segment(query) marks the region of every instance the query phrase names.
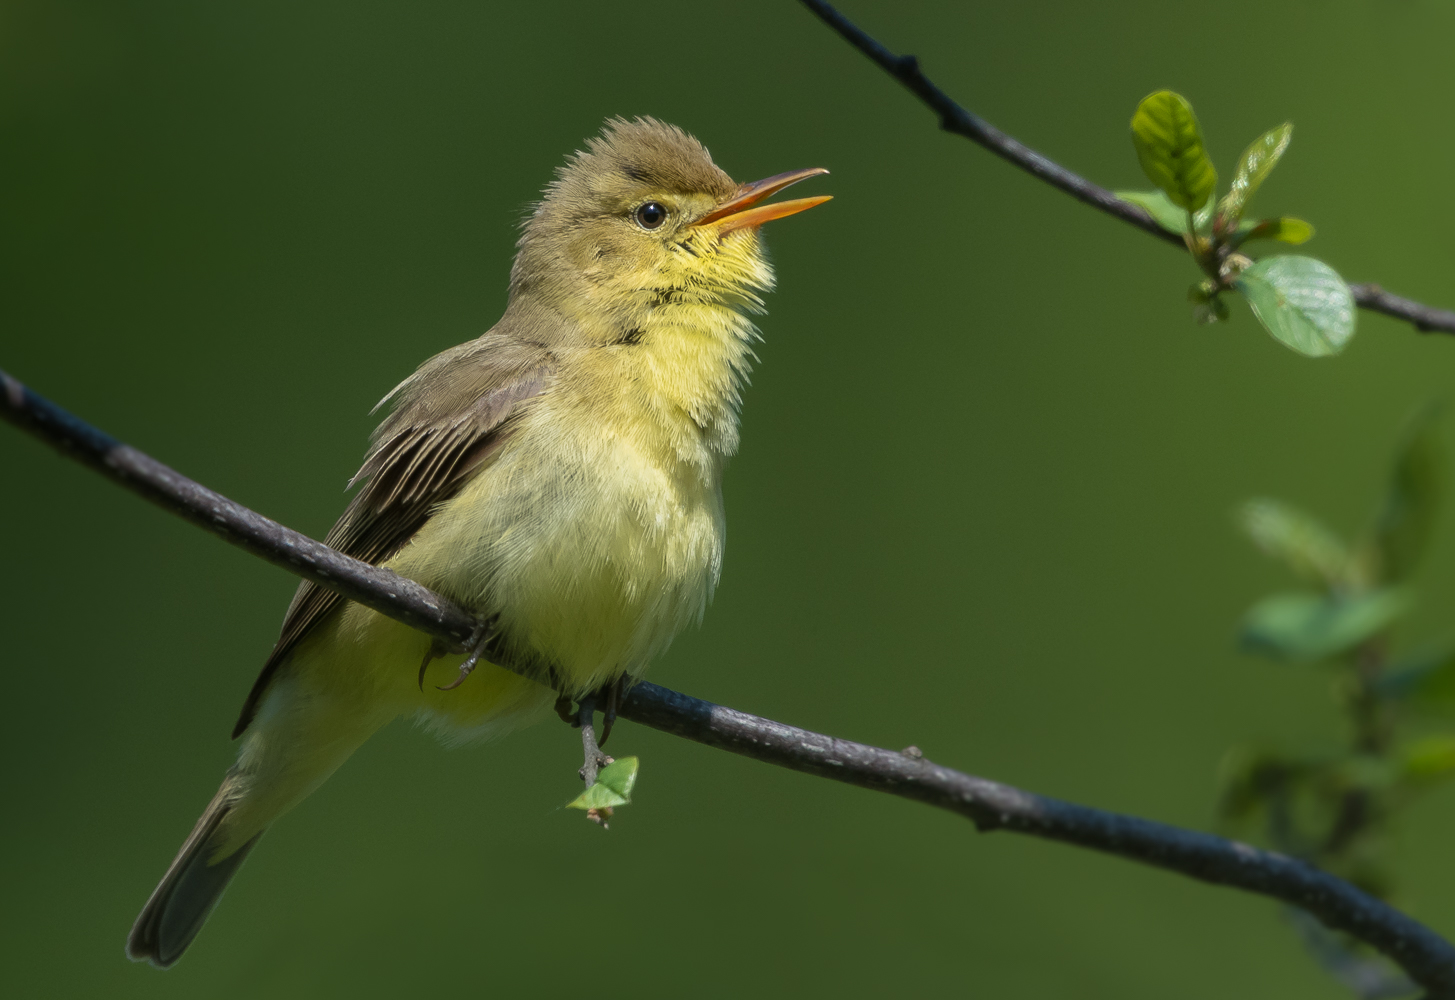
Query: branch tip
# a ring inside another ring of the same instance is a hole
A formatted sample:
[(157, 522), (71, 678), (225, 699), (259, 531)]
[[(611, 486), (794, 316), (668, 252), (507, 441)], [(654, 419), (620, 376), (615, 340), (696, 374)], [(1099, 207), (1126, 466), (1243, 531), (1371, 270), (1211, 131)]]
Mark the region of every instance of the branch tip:
[[(1163, 228), (1147, 213), (1005, 134), (951, 99), (922, 73), (917, 58), (911, 55), (897, 56), (824, 0), (800, 0), (819, 19), (909, 89), (924, 104), (940, 116), (940, 128), (965, 137), (1048, 184), (1101, 211), (1176, 246), (1186, 248), (1182, 237)], [(1455, 313), (1386, 293), (1376, 284), (1349, 284), (1358, 306), (1411, 323), (1419, 332), (1455, 333)]]

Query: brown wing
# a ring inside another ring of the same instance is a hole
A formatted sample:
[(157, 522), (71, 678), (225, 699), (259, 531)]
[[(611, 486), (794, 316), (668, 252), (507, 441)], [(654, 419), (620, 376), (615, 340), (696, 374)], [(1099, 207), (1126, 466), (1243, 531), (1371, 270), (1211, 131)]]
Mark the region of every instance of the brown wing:
[[(455, 495), (510, 436), (521, 404), (543, 391), (555, 366), (547, 349), (493, 333), (433, 357), (383, 401), (393, 403), (393, 412), (377, 429), (363, 465), (350, 484), (365, 482), (325, 540), (329, 546), (368, 563), (379, 564), (397, 553), (422, 526), (439, 503)], [(246, 701), (233, 734), (235, 738), (247, 729), (268, 686), (297, 643), (344, 599), (307, 580), (299, 587), (285, 617), (280, 637)]]

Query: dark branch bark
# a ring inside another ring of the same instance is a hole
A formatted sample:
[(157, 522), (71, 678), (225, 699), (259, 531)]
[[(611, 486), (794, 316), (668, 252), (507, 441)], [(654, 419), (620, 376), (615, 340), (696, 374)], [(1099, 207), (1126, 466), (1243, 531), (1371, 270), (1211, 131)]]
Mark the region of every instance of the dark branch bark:
[[(896, 752), (826, 736), (703, 701), (644, 682), (625, 695), (619, 716), (706, 745), (802, 772), (919, 801), (966, 816), (982, 831), (1007, 830), (1093, 849), (1214, 883), (1276, 898), (1311, 913), (1330, 928), (1348, 933), (1386, 954), (1437, 999), (1455, 1000), (1455, 946), (1408, 916), (1346, 882), (1295, 859), (1219, 837), (1048, 798), (946, 768), (910, 752)], [(429, 634), (461, 652), (485, 626), (472, 615), (410, 580), (344, 555), (229, 501), (69, 414), (0, 371), (0, 416), (145, 498), (264, 559)]]
[(0, 371), (0, 412), (5, 419), (141, 496), (258, 557), (442, 640), (452, 652), (464, 651), (480, 623), (475, 618), (411, 580), (347, 556), (237, 504), (83, 422), (43, 398), (31, 393), (19, 382)]
[(1455, 312), (1430, 306), (1386, 292), (1380, 285), (1372, 283), (1361, 283), (1349, 285), (1357, 304), (1362, 308), (1410, 322), (1421, 332), (1455, 332)]
[[(940, 128), (965, 137), (1056, 188), (1159, 239), (1186, 250), (1184, 238), (1161, 227), (1149, 214), (1019, 142), (958, 104), (923, 74), (914, 55), (896, 55), (861, 29), (825, 0), (800, 0), (807, 8), (875, 63), (900, 82), (940, 117)], [(1455, 333), (1455, 312), (1432, 307), (1385, 292), (1378, 284), (1361, 283), (1348, 286), (1359, 307), (1410, 322), (1421, 332)]]

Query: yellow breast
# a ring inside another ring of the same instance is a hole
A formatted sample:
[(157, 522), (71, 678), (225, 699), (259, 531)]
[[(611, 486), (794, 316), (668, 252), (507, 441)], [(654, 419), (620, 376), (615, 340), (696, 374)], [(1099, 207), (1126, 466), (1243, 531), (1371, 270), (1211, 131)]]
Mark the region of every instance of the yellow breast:
[(543, 658), (583, 691), (627, 673), (638, 676), (686, 625), (699, 621), (720, 573), (725, 528), (720, 489), (721, 463), (737, 444), (737, 390), (747, 363), (749, 325), (730, 310), (696, 307), (685, 313), (666, 312), (636, 343), (564, 354), (556, 382), (532, 404), (507, 445), (463, 492), (443, 506), (389, 566), (497, 619), (513, 649)]

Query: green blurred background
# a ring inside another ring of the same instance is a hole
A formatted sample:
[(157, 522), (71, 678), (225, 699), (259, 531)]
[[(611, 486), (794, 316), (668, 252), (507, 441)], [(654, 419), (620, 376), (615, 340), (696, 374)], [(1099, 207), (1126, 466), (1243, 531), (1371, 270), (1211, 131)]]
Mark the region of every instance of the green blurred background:
[[(557, 165), (610, 115), (652, 114), (689, 128), (739, 180), (823, 164), (832, 205), (769, 230), (779, 277), (726, 491), (732, 538), (716, 605), (652, 672), (653, 680), (767, 716), (890, 747), (918, 744), (935, 760), (1044, 792), (1204, 829), (1212, 824), (1217, 765), (1227, 746), (1250, 739), (1318, 747), (1342, 736), (1322, 675), (1239, 656), (1233, 634), (1242, 609), (1287, 578), (1237, 537), (1230, 512), (1250, 494), (1282, 495), (1354, 531), (1375, 499), (1392, 442), (1410, 408), (1455, 383), (1455, 343), (1368, 314), (1343, 358), (1310, 362), (1271, 342), (1240, 304), (1227, 327), (1195, 328), (1183, 294), (1196, 272), (1180, 254), (1045, 187), (936, 125), (905, 92), (794, 3), (148, 2), (9, 0), (0, 5), (0, 366), (68, 408), (215, 489), (318, 538), (333, 522), (365, 445), (371, 405), (427, 356), (485, 330), (501, 312), (517, 219)], [(384, 732), (264, 840), (186, 960), (166, 974), (124, 960), (125, 931), (232, 759), (228, 728), (273, 640), (294, 580), (132, 497), (11, 430), (0, 428), (6, 695), (0, 994), (17, 997), (707, 996), (1342, 997), (1302, 954), (1273, 903), (1088, 853), (973, 828), (949, 814), (731, 757), (624, 723), (612, 749), (644, 758), (637, 799), (606, 834), (560, 806), (577, 792), (575, 734), (546, 723), (493, 746), (449, 751), (401, 723)], [(1262, 129), (1292, 119), (1295, 143), (1257, 204), (1315, 222), (1314, 252), (1353, 279), (1452, 307), (1453, 11), (1444, 3), (1272, 1), (1234, 11), (1165, 3), (940, 4), (854, 0), (844, 10), (897, 51), (914, 51), (945, 90), (1024, 141), (1110, 187), (1143, 187), (1125, 124), (1144, 93), (1171, 86), (1195, 102), (1220, 170)], [(1426, 798), (1405, 817), (1395, 857), (1407, 907), (1438, 929), (1455, 933), (1455, 793)], [(1438, 633), (1455, 596), (1455, 530), (1442, 533), (1409, 636)]]

